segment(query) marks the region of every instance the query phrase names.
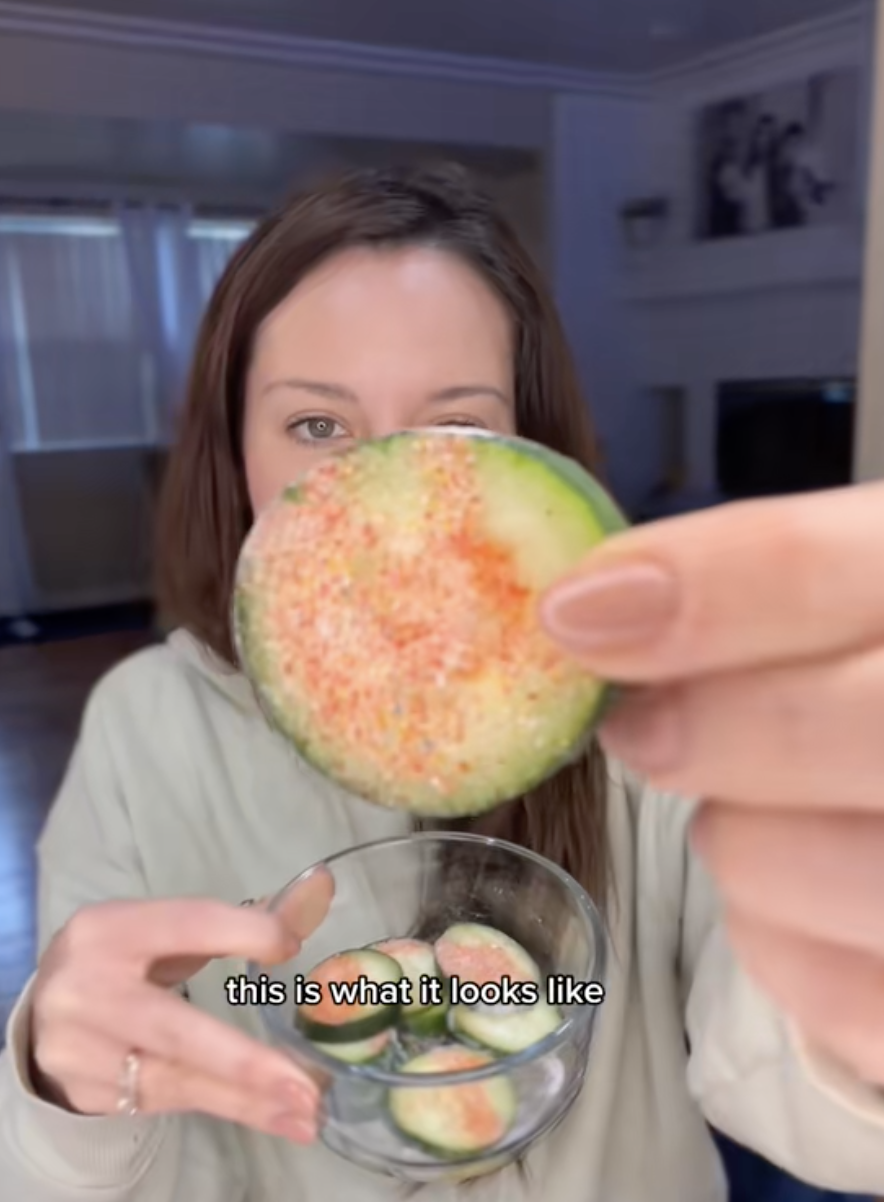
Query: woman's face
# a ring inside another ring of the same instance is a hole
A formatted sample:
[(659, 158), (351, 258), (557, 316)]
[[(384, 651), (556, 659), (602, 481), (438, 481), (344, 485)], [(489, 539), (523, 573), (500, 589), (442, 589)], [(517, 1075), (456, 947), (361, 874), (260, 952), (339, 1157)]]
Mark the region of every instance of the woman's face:
[(259, 512), (298, 476), (324, 456), (363, 440), (417, 427), (466, 424), (504, 433), (515, 433), (513, 360), (511, 327), (505, 307), (481, 277), (454, 255), (434, 249), (412, 248), (381, 251), (359, 248), (340, 253), (305, 279), (267, 319), (258, 333), (246, 386), (244, 445), (246, 474), (253, 511)]

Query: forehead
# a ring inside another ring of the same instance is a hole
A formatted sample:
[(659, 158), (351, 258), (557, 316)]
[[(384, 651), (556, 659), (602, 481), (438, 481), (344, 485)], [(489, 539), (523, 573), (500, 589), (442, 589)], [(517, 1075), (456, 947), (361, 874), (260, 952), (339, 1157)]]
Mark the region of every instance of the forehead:
[(353, 248), (334, 256), (306, 277), (265, 320), (255, 342), (254, 369), (262, 376), (281, 370), (337, 376), (342, 372), (376, 369), (379, 362), (393, 360), (437, 375), (444, 367), (499, 372), (509, 363), (511, 348), (510, 320), (502, 300), (476, 270), (453, 253), (433, 248), (412, 247), (391, 249)]

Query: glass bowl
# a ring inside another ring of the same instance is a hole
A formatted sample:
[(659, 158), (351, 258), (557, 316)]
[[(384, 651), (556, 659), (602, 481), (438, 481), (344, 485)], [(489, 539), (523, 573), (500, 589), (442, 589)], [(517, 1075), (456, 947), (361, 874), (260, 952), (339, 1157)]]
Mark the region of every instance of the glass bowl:
[[(320, 1137), (331, 1150), (361, 1167), (413, 1184), (468, 1179), (497, 1169), (518, 1158), (561, 1121), (580, 1092), (585, 1074), (597, 1007), (604, 995), (606, 948), (603, 922), (591, 899), (573, 878), (545, 858), (502, 840), (463, 833), (425, 832), (361, 845), (334, 855), (300, 874), (272, 898), (271, 909), (293, 908), (292, 890), (323, 899), (302, 911), (305, 924), (312, 928), (295, 957), (270, 969), (249, 963), (246, 975), (269, 995), (271, 983), (286, 1002), (258, 1006), (272, 1044), (289, 1052), (323, 1087), (324, 1103)], [(379, 1053), (374, 1046), (384, 1038), (358, 1041), (377, 1058), (356, 1057), (338, 1045), (313, 1043), (296, 1024), (295, 986), (331, 955), (394, 939), (411, 938), (433, 943), (454, 924), (479, 924), (518, 942), (539, 970), (539, 996), (556, 1004), (558, 1015), (531, 1031), (535, 1042), (504, 1040), (518, 1051), (487, 1051), (487, 1034), (473, 1067), (449, 1072), (402, 1072), (405, 1061), (440, 1045), (465, 1046), (451, 1016), (468, 1012), (480, 1018), (479, 1032), (491, 1030), (498, 1045), (501, 1017), (519, 1024), (529, 1006), (502, 1008), (486, 993), (484, 1002), (467, 993), (468, 1006), (448, 1007), (442, 1031), (396, 1034)], [(456, 1101), (461, 1119), (476, 1092), (496, 1099), (499, 1127), (483, 1125), (447, 1127), (446, 1108)], [(411, 1117), (402, 1129), (403, 1114), (430, 1123), (440, 1140), (414, 1140)], [(547, 993), (551, 977), (563, 983), (558, 994)]]

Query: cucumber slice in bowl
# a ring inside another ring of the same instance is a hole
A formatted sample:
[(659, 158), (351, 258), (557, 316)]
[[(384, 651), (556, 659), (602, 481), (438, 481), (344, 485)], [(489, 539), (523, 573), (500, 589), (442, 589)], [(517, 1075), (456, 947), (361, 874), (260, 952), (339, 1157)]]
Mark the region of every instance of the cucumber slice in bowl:
[(562, 1015), (557, 1008), (542, 1000), (535, 1005), (498, 1016), (488, 1014), (467, 1006), (456, 1006), (450, 1012), (450, 1029), (455, 1036), (495, 1054), (504, 1056), (519, 1053), (544, 1039), (558, 1029), (562, 1022)]
[[(516, 1120), (518, 1101), (514, 1086), (506, 1076), (502, 1075), (473, 1082), (411, 1088), (405, 1086), (392, 1088), (389, 1095), (390, 1118), (401, 1134), (441, 1160), (475, 1155), (493, 1148), (503, 1140)], [(460, 1072), (493, 1063), (493, 1058), (485, 1052), (456, 1045), (447, 1045), (435, 1048), (408, 1061), (400, 1071), (411, 1074)]]
[(478, 923), (459, 923), (451, 926), (435, 941), (434, 948), (436, 959), (449, 985), (454, 1003), (478, 1008), (490, 1014), (512, 1013), (539, 1002), (542, 997), (541, 975), (539, 967), (519, 943), (497, 929)]
[(432, 945), (422, 940), (407, 938), (392, 938), (372, 944), (371, 948), (393, 958), (400, 966), (405, 977), (409, 980), (411, 988), (411, 1002), (403, 1006), (403, 1013), (417, 1013), (434, 1005), (431, 995), (427, 994), (425, 1001), (421, 986), (422, 980), (438, 980), (441, 988), (442, 979), (436, 961)]
[[(411, 987), (411, 1002), (402, 1006), (400, 1016), (403, 1027), (417, 1036), (428, 1037), (445, 1032), (447, 1024), (448, 1004), (445, 995), (443, 978), (437, 965), (432, 945), (422, 940), (410, 938), (393, 938), (370, 945), (375, 949), (395, 959), (400, 966)], [(425, 992), (422, 986), (423, 981), (438, 982), (437, 993)]]
[(446, 1034), (448, 1026), (449, 1007), (447, 1003), (440, 1003), (417, 1012), (403, 1015), (402, 1024), (404, 1031), (420, 1039), (429, 1039)]
[(392, 1048), (394, 1036), (392, 1029), (386, 1029), (368, 1039), (351, 1043), (323, 1043), (316, 1040), (311, 1041), (320, 1051), (345, 1063), (357, 1065), (380, 1063)]
[(539, 623), (540, 594), (627, 522), (597, 483), (574, 462), (526, 440), (463, 430), (405, 431), (325, 459), (260, 515), (241, 550), (235, 586), (234, 625), (239, 657), (274, 723), (316, 768), (365, 800), (430, 819), (480, 814), (531, 789), (581, 754), (611, 691), (558, 648)]
[(400, 1009), (402, 968), (394, 959), (372, 949), (356, 949), (335, 954), (322, 961), (305, 978), (306, 983), (318, 985), (320, 995), (317, 1001), (303, 1002), (296, 1007), (294, 1022), (306, 1038), (318, 1044), (353, 1044), (368, 1040), (396, 1025)]

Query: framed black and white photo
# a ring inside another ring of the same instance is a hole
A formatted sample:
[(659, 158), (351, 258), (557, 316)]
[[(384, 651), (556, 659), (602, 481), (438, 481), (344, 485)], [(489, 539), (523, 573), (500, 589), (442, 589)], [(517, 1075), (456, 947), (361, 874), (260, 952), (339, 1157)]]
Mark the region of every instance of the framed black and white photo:
[(860, 72), (847, 69), (818, 74), (804, 80), (712, 104), (699, 112), (696, 131), (696, 236), (701, 240), (750, 236), (772, 231), (842, 223), (850, 219), (856, 189)]

